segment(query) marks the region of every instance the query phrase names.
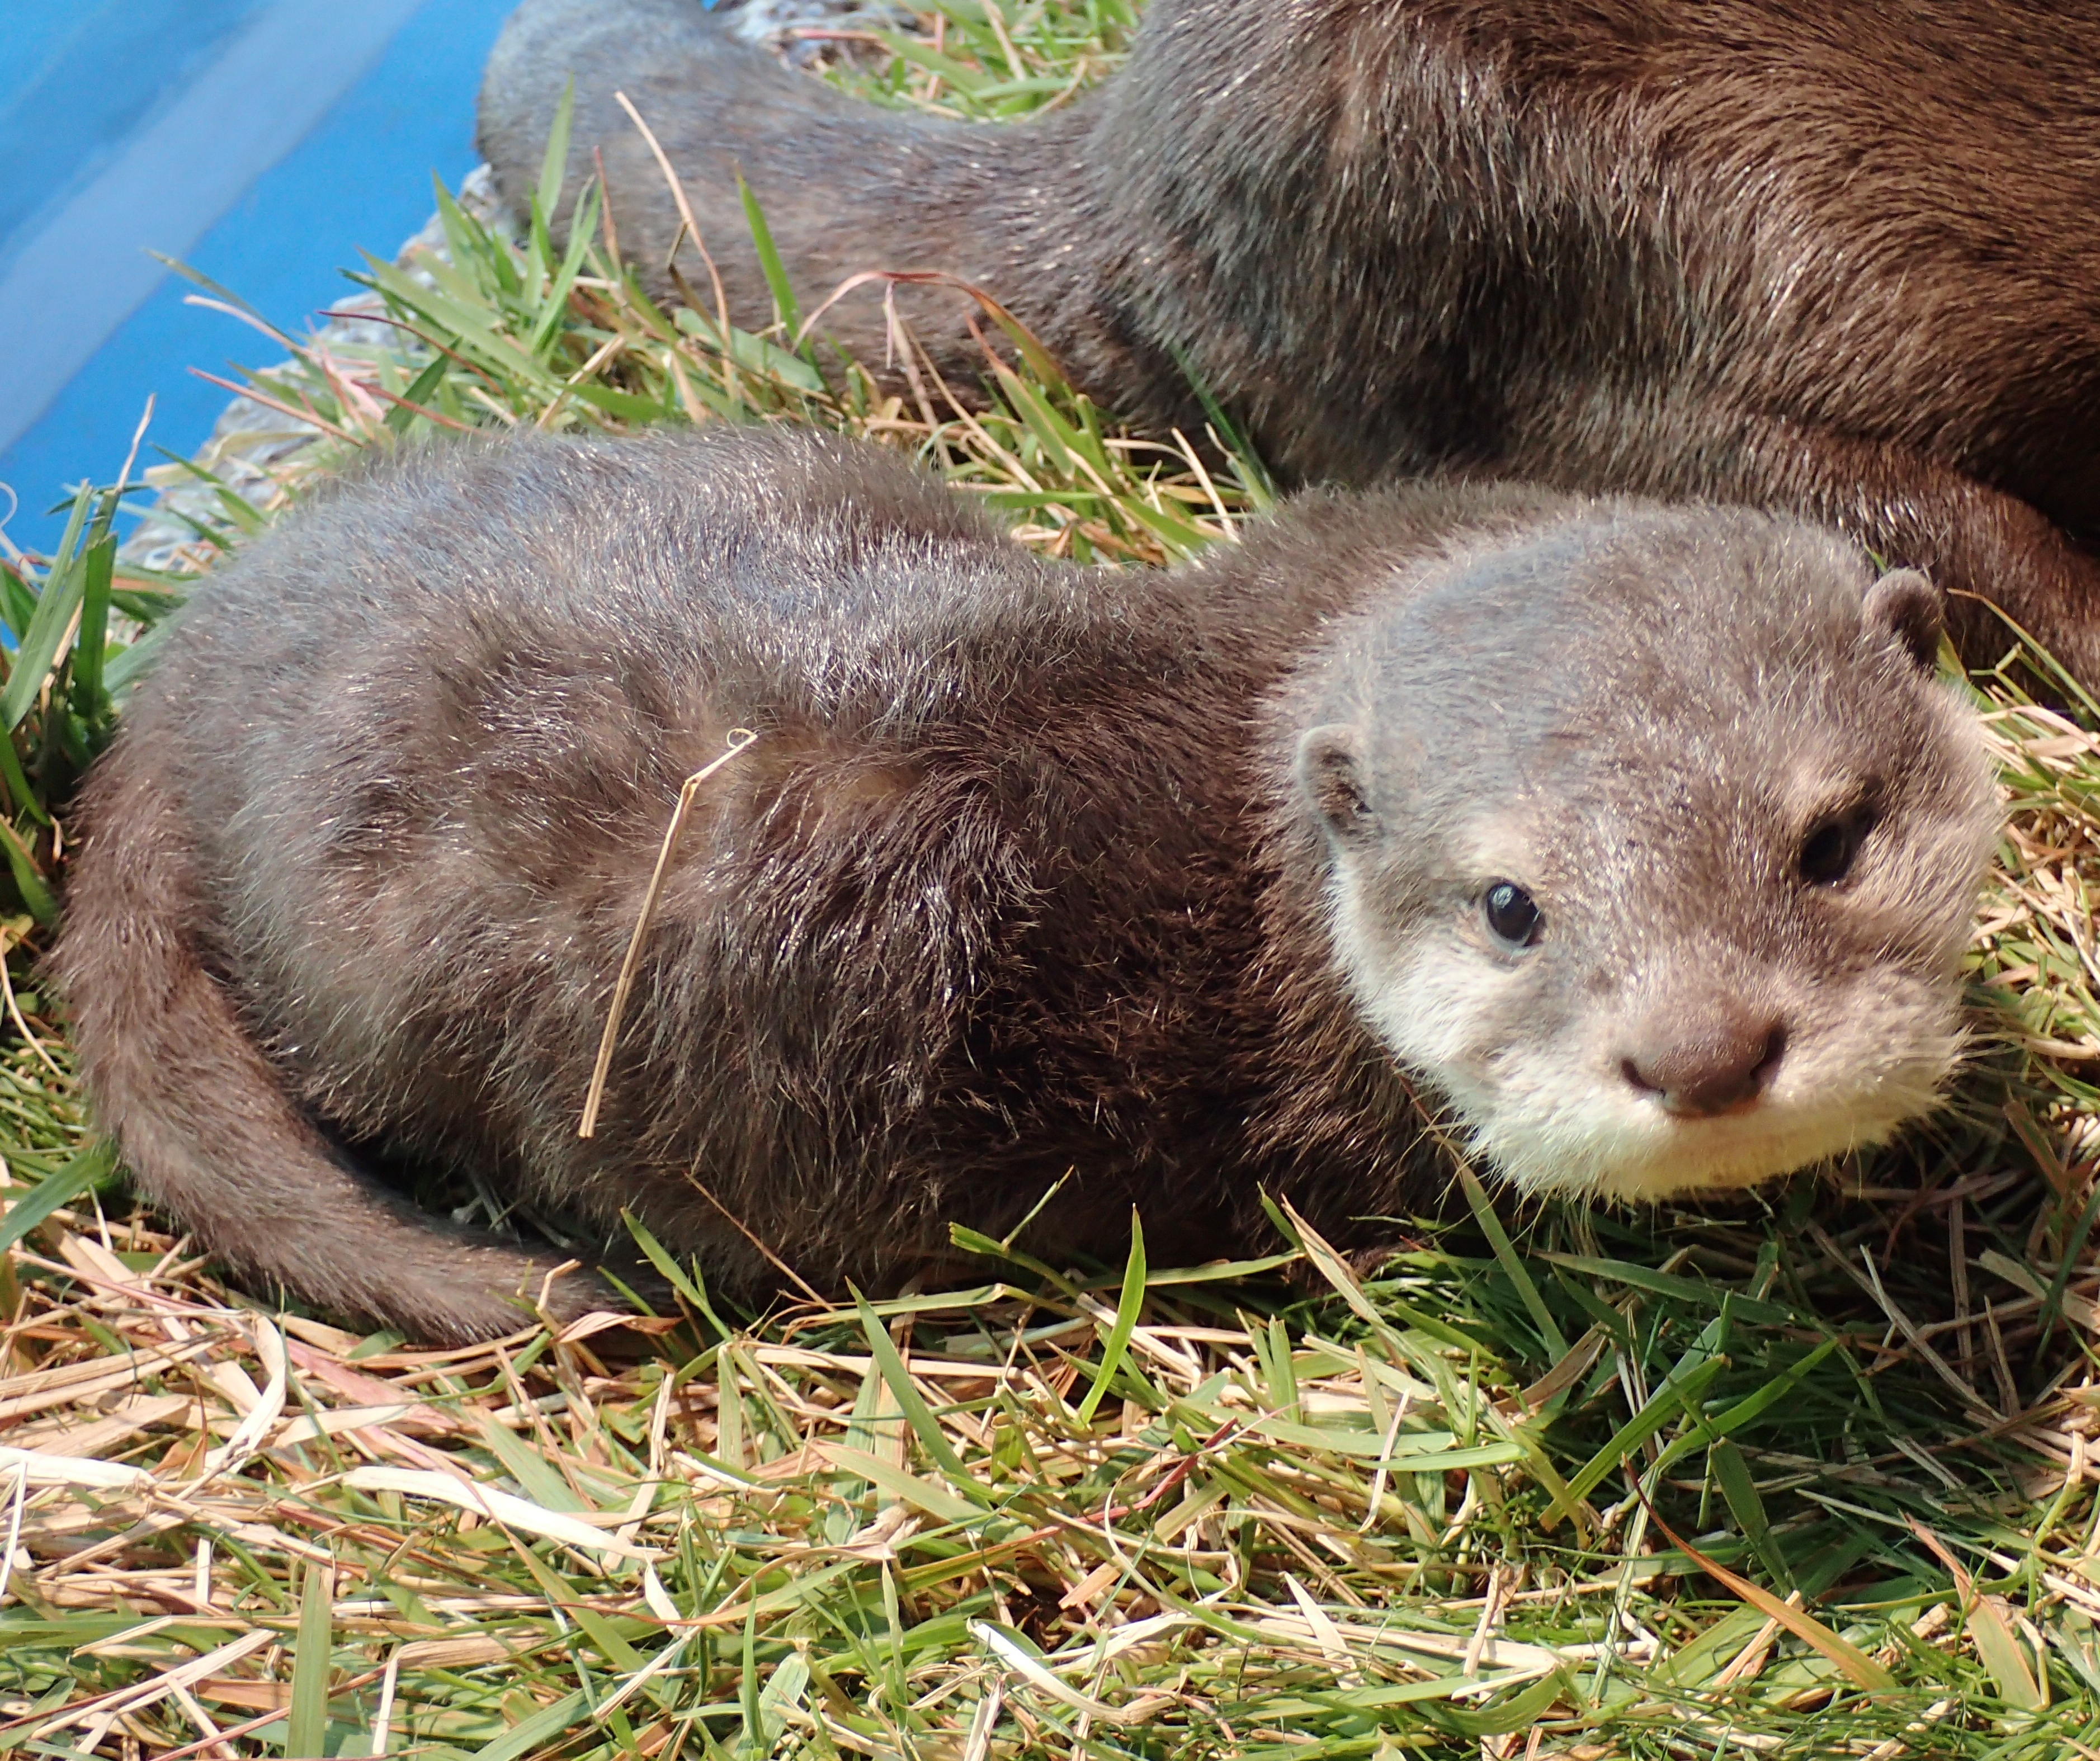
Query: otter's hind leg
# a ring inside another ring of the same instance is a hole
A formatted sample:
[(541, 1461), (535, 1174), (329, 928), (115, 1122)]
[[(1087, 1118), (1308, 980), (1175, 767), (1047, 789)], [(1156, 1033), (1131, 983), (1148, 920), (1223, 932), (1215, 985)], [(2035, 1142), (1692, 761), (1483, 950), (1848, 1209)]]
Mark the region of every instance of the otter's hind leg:
[[(74, 863), (64, 936), (53, 964), (70, 1005), (83, 1075), (98, 1120), (117, 1141), (146, 1194), (244, 1278), (280, 1286), (319, 1305), (398, 1327), (419, 1339), (461, 1343), (509, 1333), (527, 1322), (552, 1261), (447, 1227), (347, 1165), (293, 1105), (201, 956), (206, 916), (188, 836), (135, 743), (121, 739), (90, 780), (87, 838)], [(618, 1302), (593, 1277), (572, 1273), (554, 1286), (553, 1305), (563, 1316)]]
[[(850, 278), (871, 271), (939, 271), (990, 290), (1076, 371), (1092, 367), (1110, 321), (1072, 279), (1096, 254), (1075, 245), (1087, 211), (1073, 196), (1082, 119), (1071, 113), (991, 128), (883, 109), (842, 94), (739, 40), (697, 0), (527, 0), (507, 24), (488, 64), (479, 102), (478, 140), (507, 205), (522, 215), (536, 188), (554, 116), (573, 81), (572, 133), (562, 196), (549, 223), (564, 232), (580, 191), (602, 167), (620, 250), (657, 297), (714, 307), (708, 262), (721, 277), (731, 322), (757, 331), (772, 320), (773, 298), (752, 243), (739, 179), (752, 192), (801, 307), (810, 311)], [(892, 290), (892, 302), (953, 388), (970, 396), (986, 364), (968, 320), (980, 316), (973, 300), (951, 286), (904, 285)], [(881, 286), (857, 289), (823, 315), (822, 333), (879, 376), (893, 353)], [(662, 167), (620, 100), (624, 95), (665, 150), (702, 238), (695, 241)]]

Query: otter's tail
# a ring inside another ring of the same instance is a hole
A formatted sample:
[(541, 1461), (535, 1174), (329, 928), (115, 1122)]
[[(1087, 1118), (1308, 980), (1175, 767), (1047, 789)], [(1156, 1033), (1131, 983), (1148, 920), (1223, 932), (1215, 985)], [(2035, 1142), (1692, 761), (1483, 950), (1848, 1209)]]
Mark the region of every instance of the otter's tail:
[[(739, 39), (698, 0), (526, 0), (508, 22), (488, 63), (480, 96), (478, 140), (507, 206), (523, 214), (538, 183), (554, 115), (573, 80), (572, 132), (562, 193), (550, 223), (564, 230), (579, 190), (602, 168), (620, 252), (660, 295), (679, 298), (681, 279), (704, 311), (714, 305), (709, 276), (660, 166), (617, 97), (624, 93), (666, 152), (723, 285), (732, 323), (754, 330), (770, 322), (774, 307), (742, 204), (739, 175), (756, 196), (797, 298), (808, 311), (852, 276), (871, 271), (942, 271), (993, 293), (1081, 375), (1110, 333), (1077, 285), (1075, 265), (1092, 260), (1082, 239), (1087, 205), (1074, 196), (1083, 117), (1071, 112), (994, 128), (882, 109), (844, 95)], [(965, 320), (976, 308), (952, 289), (900, 288), (895, 304), (951, 384), (974, 387), (985, 364)], [(889, 357), (883, 289), (870, 287), (824, 313), (823, 332), (873, 371)]]
[[(200, 956), (205, 901), (180, 819), (154, 782), (138, 740), (121, 739), (90, 779), (86, 803), (90, 832), (73, 867), (65, 933), (53, 964), (69, 1003), (82, 1073), (99, 1123), (116, 1138), (146, 1194), (241, 1276), (285, 1287), (316, 1304), (398, 1327), (421, 1339), (461, 1343), (510, 1332), (526, 1322), (551, 1261), (444, 1226), (346, 1165), (296, 1107)], [(557, 1313), (573, 1313), (608, 1298), (594, 1278), (571, 1273), (552, 1292)]]

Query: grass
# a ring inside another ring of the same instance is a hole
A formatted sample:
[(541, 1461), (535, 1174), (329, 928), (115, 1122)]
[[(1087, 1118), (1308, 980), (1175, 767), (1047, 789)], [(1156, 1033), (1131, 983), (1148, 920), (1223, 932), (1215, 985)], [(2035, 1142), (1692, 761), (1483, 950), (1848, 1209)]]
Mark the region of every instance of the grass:
[[(1049, 1267), (1010, 1257), (1003, 1283), (873, 1304), (726, 1313), (683, 1268), (678, 1311), (651, 1334), (533, 1329), (474, 1351), (418, 1352), (240, 1298), (126, 1198), (120, 1170), (89, 1132), (36, 964), (62, 887), (67, 796), (181, 580), (130, 572), (113, 544), (114, 494), (84, 491), (59, 553), (0, 572), (13, 661), (0, 695), (5, 1039), (1, 1051), (0, 1745), (26, 1754), (918, 1758), (1326, 1757), (2054, 1757), (2100, 1754), (2100, 1512), (2092, 1497), (2100, 993), (2089, 877), (2100, 874), (2100, 739), (1988, 670), (1972, 680), (1997, 745), (2011, 819), (1970, 956), (1979, 1054), (1952, 1107), (1904, 1146), (1713, 1211), (1524, 1209), (1461, 1173), (1450, 1216), (1405, 1225), (1406, 1251), (1364, 1276), (1282, 1216), (1269, 1256), (1236, 1268)], [(1149, 565), (1224, 541), (1268, 492), (1229, 436), (1134, 438), (1026, 355), (966, 413), (929, 377), (901, 399), (798, 332), (797, 289), (738, 320), (650, 304), (591, 230), (566, 254), (538, 227), (516, 246), (446, 201), (448, 262), (370, 267), (396, 346), (295, 345), (252, 389), (319, 433), (262, 508), (226, 490), (187, 554), (206, 568), (354, 453), (440, 428), (755, 420), (821, 423), (916, 453), (1008, 511), (1024, 541), (1074, 558)], [(1008, 15), (958, 0), (870, 82), (889, 100), (994, 117), (1035, 106), (1111, 63), (1131, 20), (1118, 7), (1035, 5)]]

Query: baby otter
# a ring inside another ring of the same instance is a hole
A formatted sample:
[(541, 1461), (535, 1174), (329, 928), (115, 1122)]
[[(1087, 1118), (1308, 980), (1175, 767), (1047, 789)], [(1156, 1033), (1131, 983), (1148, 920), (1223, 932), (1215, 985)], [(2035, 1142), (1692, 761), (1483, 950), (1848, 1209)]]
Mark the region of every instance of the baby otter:
[[(744, 321), (771, 311), (735, 182), (746, 177), (805, 302), (866, 269), (948, 270), (989, 290), (1037, 332), (1083, 390), (1156, 433), (1202, 431), (1192, 370), (1287, 478), (1365, 483), (1436, 470), (1513, 475), (1573, 489), (1742, 501), (1838, 525), (1885, 557), (1932, 571), (1968, 652), (1995, 655), (2008, 638), (1974, 594), (2003, 605), (2092, 686), (2100, 680), (2100, 7), (1929, 0), (1899, 10), (1742, 0), (1576, 6), (1546, 0), (1151, 0), (1125, 69), (1071, 106), (1012, 126), (976, 126), (873, 108), (783, 69), (690, 0), (527, 0), (498, 43), (483, 86), (479, 140), (506, 197), (523, 207), (567, 81), (576, 82), (571, 191), (602, 158), (623, 247), (662, 286), (682, 223), (660, 171), (613, 94), (624, 90), (662, 140)], [(896, 297), (951, 386), (973, 388), (983, 369), (958, 294), (903, 288)], [(886, 359), (880, 289), (833, 307), (823, 322), (865, 363)], [(708, 285), (689, 236), (682, 267), (692, 286)]]
[[(1523, 1188), (1632, 1197), (1747, 1183), (1882, 1137), (1930, 1106), (1960, 1042), (1954, 969), (1996, 811), (1975, 723), (1932, 670), (1940, 610), (1926, 580), (1784, 517), (1499, 486), (1422, 486), (1303, 499), (1198, 563), (1164, 572), (1091, 569), (1025, 553), (967, 501), (893, 456), (830, 437), (723, 430), (614, 442), (540, 439), (413, 456), (329, 492), (199, 589), (90, 781), (59, 964), (91, 1097), (149, 1196), (241, 1274), (430, 1339), (466, 1340), (512, 1327), (547, 1258), (446, 1228), (364, 1174), (343, 1144), (457, 1169), (616, 1234), (622, 1210), (733, 1290), (775, 1277), (743, 1229), (815, 1283), (889, 1279), (944, 1251), (950, 1219), (1002, 1235), (1070, 1172), (1024, 1241), (1052, 1260), (1112, 1240), (1141, 1206), (1157, 1256), (1202, 1257), (1260, 1233), (1260, 1192), (1282, 1193), (1334, 1232), (1406, 1203), (1431, 1108)], [(701, 787), (647, 935), (595, 1136), (577, 1130), (609, 1000), (679, 788), (743, 728), (757, 739)], [(606, 1294), (572, 1277), (567, 1308)]]

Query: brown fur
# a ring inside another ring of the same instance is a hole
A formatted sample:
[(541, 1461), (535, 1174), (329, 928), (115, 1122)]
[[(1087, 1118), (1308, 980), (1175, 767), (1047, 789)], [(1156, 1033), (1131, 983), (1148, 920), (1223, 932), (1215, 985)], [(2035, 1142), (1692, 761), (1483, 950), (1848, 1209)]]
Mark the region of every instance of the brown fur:
[[(490, 62), (480, 137), (506, 196), (523, 205), (564, 82), (577, 82), (571, 188), (602, 152), (624, 249), (659, 279), (679, 223), (661, 176), (611, 95), (624, 88), (664, 140), (746, 321), (770, 311), (734, 183), (748, 179), (806, 304), (856, 271), (946, 269), (989, 289), (1044, 338), (1086, 391), (1154, 430), (1202, 428), (1177, 350), (1288, 478), (1362, 483), (1439, 469), (1519, 476), (1568, 488), (1741, 501), (1835, 523), (1892, 561), (1927, 567), (1944, 588), (1996, 601), (2100, 687), (2100, 7), (1996, 0), (1914, 0), (1897, 8), (1635, 0), (1151, 0), (1127, 68), (1069, 109), (1006, 127), (952, 124), (859, 105), (739, 43), (694, 0), (527, 0)], [(982, 369), (956, 295), (906, 291), (902, 304), (951, 383), (968, 391)], [(825, 323), (865, 363), (886, 354), (879, 289), (836, 307)], [(1951, 614), (1972, 658), (2008, 646), (1997, 620), (1963, 598)]]
[[(1423, 1118), (1414, 1097), (1490, 1085), (1513, 1049), (1650, 1124), (1607, 1048), (1577, 1071), (1560, 1049), (1627, 1016), (1682, 1024), (1681, 1063), (1728, 987), (1782, 1012), (1805, 1105), (1854, 1094), (1872, 1122), (1753, 1159), (1760, 1174), (1871, 1135), (1928, 1102), (1948, 1049), (1953, 969), (1992, 811), (1973, 734), (1925, 666), (1938, 614), (1915, 576), (1883, 578), (1835, 537), (1748, 513), (1578, 501), (1539, 490), (1432, 487), (1303, 505), (1201, 565), (1167, 572), (1079, 568), (1023, 553), (962, 500), (887, 454), (821, 437), (718, 430), (613, 444), (534, 439), (415, 457), (329, 492), (199, 589), (89, 783), (59, 964), (93, 1101), (150, 1196), (244, 1275), (434, 1338), (473, 1337), (512, 1325), (549, 1258), (441, 1226), (377, 1185), (336, 1143), (457, 1169), (615, 1235), (622, 1209), (734, 1290), (774, 1276), (694, 1181), (816, 1283), (890, 1279), (943, 1250), (950, 1219), (999, 1235), (1071, 1173), (1026, 1243), (1050, 1258), (1104, 1247), (1141, 1203), (1162, 1260), (1216, 1251), (1259, 1229), (1258, 1188), (1287, 1194), (1334, 1231), (1404, 1203)], [(651, 931), (596, 1136), (576, 1129), (610, 993), (677, 788), (741, 726), (760, 740), (704, 787)], [(1406, 956), (1449, 945), (1479, 1044), (1413, 1060), (1372, 1017), (1406, 1006)], [(1480, 841), (1522, 832), (1493, 857), (1535, 889), (1552, 929), (1529, 954), (1479, 947)], [(1793, 872), (1807, 828), (1858, 797), (1879, 815), (1858, 876), (1819, 891)], [(1684, 1180), (1742, 1119), (1684, 1127)], [(1534, 1178), (1587, 1177), (1573, 1150)], [(604, 1298), (573, 1278), (557, 1309)]]

